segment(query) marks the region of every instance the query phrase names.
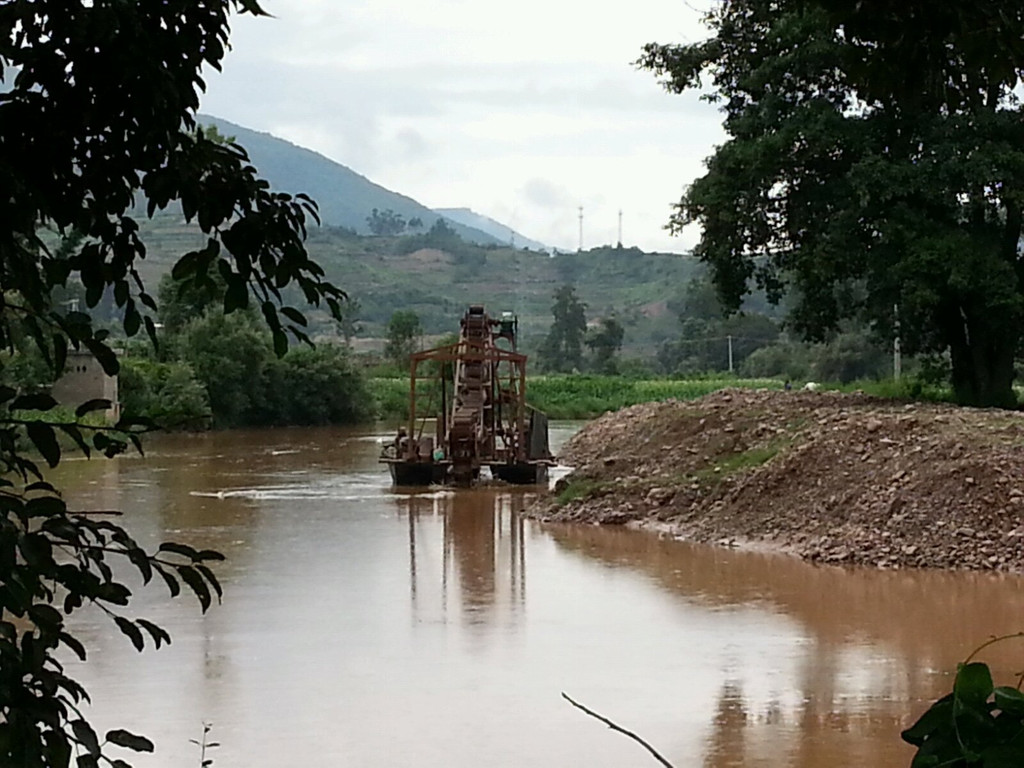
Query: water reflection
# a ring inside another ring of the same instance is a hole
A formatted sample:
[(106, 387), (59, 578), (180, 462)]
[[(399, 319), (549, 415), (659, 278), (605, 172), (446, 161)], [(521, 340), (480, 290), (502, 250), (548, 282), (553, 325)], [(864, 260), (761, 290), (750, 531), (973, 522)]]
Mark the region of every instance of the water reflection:
[[(924, 668), (948, 669), (987, 637), (1020, 631), (1024, 612), (1024, 594), (1021, 577), (1008, 574), (906, 570), (847, 569), (812, 565), (788, 556), (701, 546), (623, 529), (552, 525), (545, 528), (564, 550), (578, 553), (616, 567), (627, 567), (644, 572), (665, 589), (712, 609), (747, 605), (798, 619), (815, 641), (824, 646), (867, 646), (883, 643), (905, 659), (913, 659)], [(1005, 672), (1014, 669), (1022, 650), (1011, 645), (993, 648), (989, 658)]]
[[(432, 609), (421, 604), (420, 595), (437, 600), (441, 615), (447, 620), (451, 590), (459, 604), (459, 615), (468, 624), (484, 625), (496, 621), (495, 614), (499, 609), (514, 615), (526, 602), (526, 545), (524, 509), (532, 495), (521, 491), (503, 492), (487, 488), (431, 493), (395, 494), (396, 505), (408, 528), (410, 595), (415, 618)], [(431, 547), (438, 519), (441, 524), (441, 552), (439, 561)], [(417, 536), (427, 540), (417, 549)]]

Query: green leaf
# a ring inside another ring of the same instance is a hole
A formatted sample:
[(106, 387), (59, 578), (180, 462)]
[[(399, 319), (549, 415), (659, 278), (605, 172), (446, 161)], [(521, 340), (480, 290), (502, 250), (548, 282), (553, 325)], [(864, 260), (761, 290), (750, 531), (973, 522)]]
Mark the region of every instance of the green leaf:
[(121, 632), (127, 636), (138, 651), (144, 650), (144, 642), (142, 634), (138, 627), (132, 621), (120, 616), (115, 616), (114, 620)]
[(937, 701), (910, 727), (904, 730), (900, 735), (903, 740), (915, 746), (921, 746), (927, 738), (941, 728), (946, 727), (952, 727), (953, 719), (953, 694), (948, 694)]
[(986, 663), (974, 662), (960, 666), (954, 684), (954, 694), (957, 699), (968, 706), (977, 709), (983, 708), (994, 690), (994, 686), (990, 670)]
[(282, 307), (279, 312), (293, 322), (304, 327), (308, 325), (307, 320), (303, 313), (292, 307)]
[(159, 342), (158, 340), (156, 326), (152, 318), (148, 314), (144, 318), (144, 323), (148, 338), (153, 346), (154, 350), (159, 351)]
[(136, 335), (141, 328), (142, 316), (136, 307), (134, 302), (130, 302), (125, 311), (123, 325), (126, 336), (131, 337)]
[(173, 574), (168, 572), (163, 568), (161, 567), (156, 569), (167, 585), (172, 598), (177, 596), (181, 593), (180, 584)]
[(172, 279), (177, 282), (181, 282), (195, 273), (199, 262), (199, 253), (194, 251), (184, 254), (173, 266), (171, 272)]
[[(124, 606), (128, 605), (131, 594), (130, 590), (124, 585), (116, 582), (104, 582), (96, 589), (96, 598), (117, 605)], [(98, 567), (102, 570), (104, 565), (99, 562)]]
[(67, 338), (61, 333), (55, 333), (52, 337), (54, 352), (53, 364), (55, 372), (60, 372), (64, 371), (66, 363), (68, 349)]
[[(48, 757), (53, 768), (66, 768), (70, 765), (71, 751), (71, 745), (65, 733), (62, 731), (49, 731), (44, 734), (43, 737), (48, 753)], [(8, 754), (2, 738), (0, 738), (0, 754)]]
[(188, 558), (193, 561), (198, 560), (198, 552), (190, 546), (174, 542), (163, 542), (158, 546), (158, 551), (165, 552), (170, 552), (181, 555)]
[(29, 517), (51, 517), (66, 514), (66, 504), (61, 498), (54, 496), (40, 496), (29, 499), (25, 504), (25, 514)]
[(98, 739), (96, 734), (92, 727), (84, 720), (78, 719), (70, 722), (69, 724), (75, 737), (90, 756), (97, 757), (100, 755), (100, 748)]
[(51, 468), (56, 467), (60, 462), (61, 450), (52, 426), (42, 422), (29, 422), (26, 426), (27, 435)]
[(56, 634), (63, 625), (63, 617), (58, 610), (49, 605), (41, 604), (32, 604), (28, 610), (28, 616), (40, 629), (48, 633), (52, 633)]
[(202, 611), (205, 613), (212, 603), (212, 598), (208, 586), (202, 577), (196, 570), (189, 566), (182, 566), (177, 569), (178, 573), (182, 580), (186, 582), (199, 599)]
[(83, 339), (83, 343), (97, 360), (106, 374), (110, 376), (118, 375), (119, 369), (119, 364), (115, 355), (112, 350), (99, 339), (101, 332), (97, 332), (95, 339)]
[(223, 596), (222, 587), (215, 575), (210, 568), (198, 562), (195, 566), (196, 570), (206, 579), (210, 586), (212, 586), (218, 598), (219, 603)]
[(1014, 688), (1007, 686), (995, 687), (994, 694), (994, 698), (995, 706), (1001, 711), (1019, 715), (1024, 715), (1024, 693)]
[(78, 419), (93, 411), (106, 410), (111, 408), (111, 401), (107, 399), (92, 399), (83, 403), (76, 408), (75, 414)]
[(147, 620), (139, 618), (135, 622), (150, 634), (153, 639), (156, 648), (160, 648), (162, 643), (171, 644), (171, 637), (164, 629), (153, 623)]
[(153, 568), (149, 557), (145, 551), (138, 547), (128, 547), (126, 554), (130, 562), (136, 567), (143, 579), (144, 584), (148, 584), (152, 577)]
[(76, 445), (83, 453), (88, 458), (91, 454), (91, 449), (80, 429), (75, 424), (61, 424), (57, 427), (72, 439)]
[(282, 357), (287, 353), (288, 347), (287, 335), (281, 329), (273, 329), (272, 335), (274, 351), (277, 357)]
[(54, 564), (51, 541), (40, 533), (32, 533), (24, 535), (19, 543), (19, 548), (25, 560), (26, 564), (44, 573), (49, 573)]
[(106, 739), (109, 743), (139, 752), (154, 752), (154, 746), (150, 740), (142, 736), (134, 734), (122, 729), (108, 731), (106, 735)]
[(248, 287), (246, 281), (240, 275), (232, 274), (230, 280), (228, 280), (224, 296), (224, 314), (230, 314), (236, 310), (245, 308), (248, 304)]
[(46, 411), (50, 410), (58, 405), (57, 401), (51, 396), (47, 394), (31, 394), (18, 397), (11, 402), (10, 410), (27, 410)]
[(86, 661), (87, 656), (85, 647), (78, 639), (66, 632), (59, 632), (58, 639), (75, 653), (81, 661)]

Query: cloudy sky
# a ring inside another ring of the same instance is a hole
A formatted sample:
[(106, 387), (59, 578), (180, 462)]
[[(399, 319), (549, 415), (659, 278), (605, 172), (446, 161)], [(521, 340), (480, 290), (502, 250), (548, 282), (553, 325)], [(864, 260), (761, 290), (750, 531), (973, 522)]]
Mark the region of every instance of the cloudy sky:
[(708, 0), (637, 0), (601, 11), (600, 4), (578, 0), (523, 0), (505, 5), (457, 0), (378, 0), (346, 3), (335, 0), (265, 0), (264, 6), (275, 18), (237, 17), (223, 73), (210, 73), (202, 111), (257, 130), (266, 131), (324, 154), (384, 186), (433, 207), (470, 207), (551, 246), (574, 250), (579, 238), (578, 207), (583, 206), (583, 246), (587, 248), (617, 241), (618, 211), (623, 210), (623, 242), (649, 250), (686, 251), (697, 233), (672, 238), (663, 228), (685, 185), (701, 173), (704, 159), (722, 138), (719, 112), (693, 95), (677, 96), (666, 93), (650, 74), (632, 66), (645, 42), (691, 42), (704, 38), (698, 8)]

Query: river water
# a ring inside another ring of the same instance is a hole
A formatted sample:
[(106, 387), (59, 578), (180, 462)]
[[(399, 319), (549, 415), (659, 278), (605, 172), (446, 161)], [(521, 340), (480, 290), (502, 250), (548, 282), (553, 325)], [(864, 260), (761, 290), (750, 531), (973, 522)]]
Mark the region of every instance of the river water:
[[(125, 511), (124, 524), (145, 544), (170, 539), (223, 551), (224, 602), (203, 616), (192, 598), (169, 600), (161, 589), (139, 588), (131, 611), (170, 630), (172, 646), (139, 654), (105, 619), (89, 615), (76, 620), (76, 630), (91, 650), (88, 663), (68, 665), (94, 697), (90, 716), (100, 728), (123, 727), (154, 739), (157, 752), (131, 760), (137, 766), (198, 766), (202, 723), (209, 723), (214, 768), (273, 766), (654, 766), (644, 748), (567, 704), (562, 692), (646, 739), (678, 768), (908, 766), (912, 750), (899, 741), (899, 732), (950, 686), (954, 664), (989, 636), (1024, 629), (1022, 580), (1005, 575), (854, 570), (811, 566), (783, 556), (704, 547), (626, 530), (543, 525), (520, 516), (530, 492), (492, 488), (414, 493), (396, 492), (376, 460), (383, 432), (326, 429), (222, 433), (151, 440), (146, 457), (66, 462), (57, 477), (74, 509)], [(1001, 681), (1023, 666), (1024, 647), (1001, 648), (987, 655)], [(572, 426), (554, 429), (553, 444), (565, 440)]]

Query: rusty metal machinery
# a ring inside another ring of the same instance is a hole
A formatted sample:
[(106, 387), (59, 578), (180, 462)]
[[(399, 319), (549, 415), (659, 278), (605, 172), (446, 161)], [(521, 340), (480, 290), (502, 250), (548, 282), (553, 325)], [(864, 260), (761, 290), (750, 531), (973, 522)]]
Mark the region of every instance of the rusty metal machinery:
[[(381, 459), (388, 465), (396, 485), (420, 485), (450, 481), (467, 485), (478, 478), (483, 467), (488, 466), (493, 477), (513, 483), (536, 483), (546, 481), (548, 466), (553, 463), (548, 447), (546, 416), (525, 403), (527, 357), (516, 351), (517, 320), (509, 312), (496, 319), (487, 315), (482, 305), (471, 305), (461, 320), (459, 342), (416, 353), (411, 357), (410, 414), (407, 426), (400, 429), (393, 444), (386, 447)], [(434, 436), (423, 436), (427, 419), (435, 418)], [(425, 397), (427, 407), (419, 407)]]

